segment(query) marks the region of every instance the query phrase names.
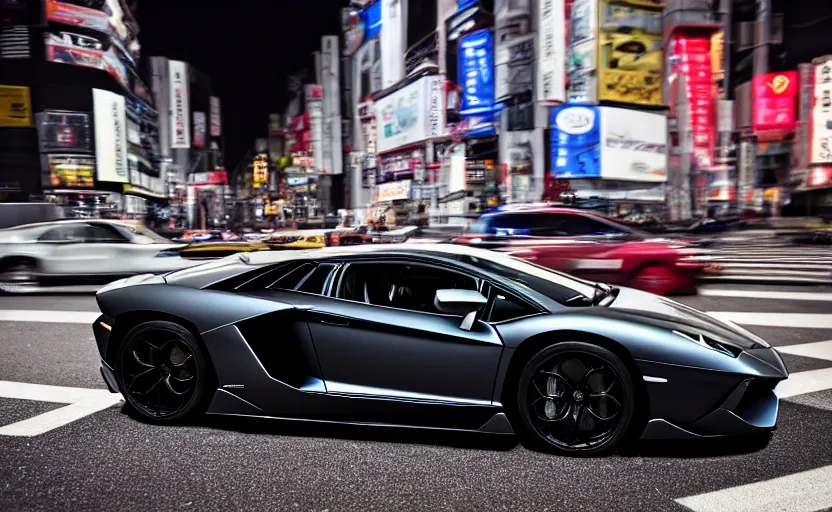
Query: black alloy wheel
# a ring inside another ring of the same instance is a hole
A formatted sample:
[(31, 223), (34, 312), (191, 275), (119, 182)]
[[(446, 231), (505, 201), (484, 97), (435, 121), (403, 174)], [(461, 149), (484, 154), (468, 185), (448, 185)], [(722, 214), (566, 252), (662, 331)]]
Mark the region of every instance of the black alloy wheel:
[(598, 456), (614, 452), (626, 435), (634, 414), (635, 391), (631, 377), (624, 364), (610, 351), (595, 345), (578, 342), (565, 342), (552, 345), (542, 350), (527, 363), (520, 377), (517, 398), (518, 411), (526, 433), (532, 442), (540, 448), (559, 454), (575, 456)]
[(191, 332), (178, 324), (162, 321), (152, 321), (138, 325), (127, 334), (119, 350), (117, 362), (117, 371), (121, 391), (129, 405), (145, 420), (155, 423), (176, 423), (198, 412), (204, 401), (207, 366), (201, 349)]

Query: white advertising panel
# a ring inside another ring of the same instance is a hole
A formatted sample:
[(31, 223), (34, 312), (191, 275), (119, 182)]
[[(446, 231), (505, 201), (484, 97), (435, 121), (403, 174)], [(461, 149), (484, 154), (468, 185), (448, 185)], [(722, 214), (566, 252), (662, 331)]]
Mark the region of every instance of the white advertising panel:
[(323, 168), (329, 174), (343, 174), (343, 160), (340, 107), (340, 57), (338, 36), (323, 36), (321, 57), (323, 94)]
[(661, 114), (625, 109), (606, 107), (600, 107), (601, 115), (601, 176), (605, 179), (652, 182), (665, 182), (667, 178), (668, 149), (667, 144), (667, 117)]
[(323, 89), (321, 85), (315, 84), (308, 84), (305, 90), (307, 112), (309, 116), (310, 144), (313, 161), (313, 168), (321, 171), (322, 161), (322, 111)]
[(221, 119), (220, 98), (212, 96), (210, 98), (210, 133), (211, 137), (221, 137)]
[(811, 113), (811, 142), (810, 155), (809, 164), (823, 164), (832, 163), (832, 60), (818, 61), (823, 59), (817, 59), (814, 67), (814, 106)]
[(382, 2), (381, 9), (382, 28), (380, 37), (381, 47), (382, 75), (382, 88), (391, 87), (405, 77), (404, 55), (406, 50), (405, 45), (406, 29), (403, 23), (407, 0), (378, 0)]
[(566, 53), (565, 14), (564, 0), (538, 0), (538, 6), (539, 36), (538, 41), (538, 63), (537, 84), (536, 88), (538, 101), (566, 101), (565, 77), (566, 67), (565, 57)]
[(187, 65), (185, 62), (169, 60), (170, 108), (171, 142), (171, 148), (190, 148), (191, 142), (189, 107), (189, 83)]
[(98, 181), (125, 183), (129, 183), (129, 175), (127, 157), (127, 135), (125, 101), (123, 96), (105, 90), (93, 89), (95, 141), (96, 150), (97, 177)]
[(377, 152), (382, 153), (401, 147), (439, 137), (445, 135), (444, 89), (443, 76), (427, 76), (379, 100), (375, 103), (377, 132)]
[(412, 180), (404, 180), (380, 184), (377, 187), (377, 202), (383, 202), (410, 199)]

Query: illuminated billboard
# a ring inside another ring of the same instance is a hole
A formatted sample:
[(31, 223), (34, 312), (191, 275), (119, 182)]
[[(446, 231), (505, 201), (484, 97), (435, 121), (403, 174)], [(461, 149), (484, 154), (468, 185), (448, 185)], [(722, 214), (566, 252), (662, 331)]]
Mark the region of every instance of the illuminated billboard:
[(662, 41), (662, 15), (660, 11), (627, 5), (613, 4), (600, 0), (598, 12), (598, 100), (603, 100), (642, 105), (662, 105), (662, 70), (663, 64)]

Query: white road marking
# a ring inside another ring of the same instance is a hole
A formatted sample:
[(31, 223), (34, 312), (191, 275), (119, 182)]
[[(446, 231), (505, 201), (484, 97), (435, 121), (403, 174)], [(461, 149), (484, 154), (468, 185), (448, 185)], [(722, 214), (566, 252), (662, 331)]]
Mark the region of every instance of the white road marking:
[(811, 301), (832, 301), (832, 293), (804, 292), (789, 292), (777, 291), (755, 290), (738, 290), (705, 288), (701, 288), (698, 293), (703, 296), (739, 298), (765, 299), (786, 300)]
[(812, 470), (708, 493), (677, 499), (676, 502), (696, 512), (750, 512), (767, 511), (790, 512), (811, 512), (827, 510), (832, 506), (832, 473), (832, 465)]
[(122, 401), (122, 395), (111, 393), (107, 390), (66, 387), (4, 381), (0, 381), (0, 397), (14, 399), (69, 404), (63, 407), (11, 424), (0, 427), (0, 435), (30, 437), (40, 435), (110, 407)]
[(91, 312), (69, 311), (26, 310), (0, 310), (0, 321), (13, 322), (54, 323), (83, 324), (87, 324), (91, 325), (100, 315), (100, 313)]
[(794, 373), (789, 375), (788, 379), (778, 383), (774, 391), (779, 398), (784, 399), (795, 396), (832, 389), (832, 367), (823, 369)]
[(710, 315), (720, 320), (733, 322), (737, 324), (745, 325), (779, 327), (804, 328), (815, 328), (832, 329), (832, 314), (781, 313), (767, 312), (763, 313), (749, 312), (706, 312)]
[(789, 346), (777, 347), (776, 351), (786, 354), (801, 356), (832, 361), (832, 341), (820, 341), (822, 342), (809, 343)]

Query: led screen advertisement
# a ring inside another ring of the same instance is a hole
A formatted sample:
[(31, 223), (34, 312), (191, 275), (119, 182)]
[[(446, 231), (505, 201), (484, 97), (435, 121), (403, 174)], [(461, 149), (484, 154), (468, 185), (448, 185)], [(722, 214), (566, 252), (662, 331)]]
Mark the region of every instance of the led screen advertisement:
[(687, 104), (691, 131), (694, 161), (699, 168), (708, 168), (712, 166), (715, 141), (714, 124), (714, 103), (716, 90), (713, 82), (712, 71), (711, 31), (692, 29), (675, 35), (670, 39), (668, 47), (668, 100), (672, 117), (676, 115), (677, 106), (682, 102)]
[(467, 34), (460, 38), (458, 57), (458, 82), (462, 88), (461, 108), (459, 114), (463, 117), (464, 131), (468, 137), (487, 136), (496, 134), (496, 119), (495, 112), (500, 109), (494, 103), (495, 85), (493, 37), (491, 30), (487, 29)]
[(194, 147), (200, 148), (205, 146), (206, 130), (206, 116), (204, 112), (194, 112), (193, 115), (194, 137), (193, 142)]
[(67, 189), (94, 189), (95, 171), (95, 159), (89, 156), (66, 154), (51, 154), (44, 157), (46, 162), (42, 185), (46, 188)]
[(350, 56), (354, 54), (365, 42), (378, 36), (382, 28), (381, 13), (381, 5), (383, 0), (377, 0), (359, 12), (352, 11), (347, 17), (344, 38), (345, 43), (344, 54)]
[(221, 107), (220, 98), (211, 95), (210, 100), (210, 137), (221, 137)]
[(59, 111), (44, 111), (36, 115), (40, 152), (45, 153), (60, 152), (64, 153), (71, 152), (90, 152), (92, 148), (91, 123), (90, 114), (83, 112)]
[(566, 179), (595, 178), (649, 182), (665, 182), (667, 177), (667, 119), (664, 115), (619, 108), (575, 105), (567, 105), (553, 108), (551, 112), (551, 170), (557, 177)]
[(46, 52), (46, 61), (92, 68), (107, 71), (123, 85), (129, 87), (129, 76), (126, 66), (122, 63), (113, 47), (105, 48), (105, 44), (97, 38), (89, 35), (70, 32), (46, 32), (44, 36)]
[(752, 84), (753, 90), (753, 128), (756, 133), (769, 130), (777, 130), (786, 133), (794, 132), (796, 125), (796, 107), (798, 87), (798, 77), (795, 71), (779, 73), (772, 73), (754, 76)]
[(385, 152), (404, 146), (443, 136), (445, 131), (444, 92), (444, 79), (440, 76), (426, 76), (387, 96), (377, 100), (375, 106), (376, 116), (378, 153)]
[(95, 145), (96, 149), (97, 175), (99, 181), (110, 182), (129, 183), (127, 157), (127, 134), (125, 100), (123, 96), (105, 90), (93, 89)]
[(551, 116), (551, 171), (555, 173), (558, 178), (601, 178), (600, 117), (600, 107), (590, 106), (566, 106), (552, 109)]
[(626, 5), (612, 4), (599, 0), (598, 49), (598, 100), (603, 100), (640, 105), (662, 105), (662, 71), (663, 63), (662, 40), (662, 12)]

